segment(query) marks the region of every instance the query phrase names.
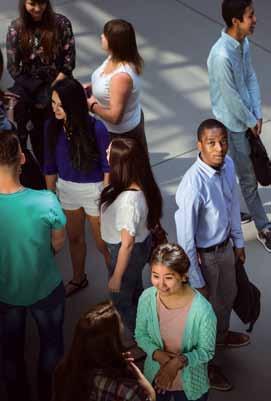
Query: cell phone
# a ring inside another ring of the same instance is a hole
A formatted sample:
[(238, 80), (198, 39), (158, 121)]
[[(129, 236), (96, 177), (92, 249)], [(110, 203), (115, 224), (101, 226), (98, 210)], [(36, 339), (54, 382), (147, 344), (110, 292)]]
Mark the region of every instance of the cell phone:
[(90, 86), (84, 88), (85, 92), (87, 98), (90, 98), (92, 95), (92, 91)]

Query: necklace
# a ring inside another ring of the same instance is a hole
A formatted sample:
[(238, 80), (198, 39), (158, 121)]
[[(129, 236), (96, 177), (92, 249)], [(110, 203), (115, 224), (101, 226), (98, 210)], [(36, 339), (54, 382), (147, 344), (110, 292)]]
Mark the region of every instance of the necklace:
[(68, 141), (70, 141), (72, 136), (72, 131), (68, 129), (69, 128), (64, 125), (64, 132), (66, 137)]

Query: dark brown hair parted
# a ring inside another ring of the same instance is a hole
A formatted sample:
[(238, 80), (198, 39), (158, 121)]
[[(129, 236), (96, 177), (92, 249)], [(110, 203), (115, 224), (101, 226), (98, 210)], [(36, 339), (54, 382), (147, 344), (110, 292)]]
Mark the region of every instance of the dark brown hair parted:
[(124, 62), (131, 63), (134, 67), (137, 74), (141, 74), (143, 67), (143, 59), (140, 55), (138, 51), (135, 32), (132, 24), (124, 20), (120, 19), (114, 19), (109, 21), (105, 24), (103, 32), (108, 42), (109, 49), (112, 53), (112, 57), (114, 61), (120, 62)]
[(110, 185), (105, 188), (102, 192), (100, 200), (100, 207), (109, 207), (121, 193), (129, 188), (133, 183), (137, 184), (144, 194), (148, 208), (147, 225), (149, 230), (150, 229), (154, 228), (159, 222), (162, 215), (162, 198), (160, 190), (154, 178), (149, 159), (144, 148), (136, 139), (128, 138), (123, 135), (123, 138), (114, 138), (111, 143), (109, 160), (110, 168)]
[(55, 22), (55, 14), (52, 7), (50, 0), (35, 0), (36, 3), (42, 4), (46, 3), (46, 8), (43, 14), (41, 21), (37, 22), (33, 21), (31, 15), (26, 11), (25, 4), (25, 0), (19, 0), (19, 16), (20, 14), (19, 23), (19, 39), (22, 55), (22, 57), (28, 58), (31, 52), (34, 32), (37, 28), (40, 32), (41, 37), (40, 40), (40, 44), (43, 48), (45, 57), (48, 58), (48, 61), (51, 61), (54, 54), (56, 50), (57, 40), (57, 32)]
[(83, 314), (76, 326), (71, 347), (67, 355), (57, 368), (55, 374), (53, 390), (54, 396), (52, 401), (85, 401), (89, 399), (89, 395), (92, 388), (92, 382), (98, 369), (106, 377), (110, 377), (115, 380), (126, 377), (133, 378), (133, 376), (128, 369), (123, 353), (124, 349), (121, 338), (121, 323), (119, 315), (111, 301), (106, 301), (97, 305), (91, 307), (87, 312)]
[(153, 265), (159, 264), (163, 265), (177, 273), (181, 276), (187, 274), (190, 266), (190, 262), (188, 257), (183, 249), (177, 244), (168, 243), (164, 244), (158, 246), (154, 251), (151, 257), (150, 263), (151, 267)]

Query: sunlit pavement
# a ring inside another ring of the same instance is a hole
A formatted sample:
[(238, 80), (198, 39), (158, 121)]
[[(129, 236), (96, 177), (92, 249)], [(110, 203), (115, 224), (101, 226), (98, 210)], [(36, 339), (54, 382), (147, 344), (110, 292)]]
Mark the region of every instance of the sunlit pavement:
[[(152, 164), (164, 198), (164, 212), (163, 223), (172, 241), (176, 239), (173, 216), (176, 208), (174, 198), (176, 188), (183, 174), (195, 159), (195, 130), (202, 120), (211, 116), (206, 65), (206, 59), (210, 48), (220, 34), (223, 25), (220, 15), (220, 0), (128, 0), (64, 1), (54, 1), (56, 10), (70, 18), (72, 22), (76, 39), (77, 55), (77, 67), (74, 75), (83, 82), (89, 80), (91, 72), (98, 66), (105, 56), (101, 50), (99, 41), (104, 23), (111, 18), (124, 18), (132, 22), (136, 30), (140, 51), (145, 61), (142, 96), (142, 103), (145, 115), (147, 136)], [(211, 392), (210, 401), (262, 401), (269, 399), (271, 386), (270, 316), (271, 293), (269, 287), (271, 280), (271, 257), (257, 240), (255, 226), (251, 223), (243, 226), (246, 241), (247, 259), (247, 269), (252, 280), (258, 285), (262, 292), (262, 313), (251, 336), (251, 345), (242, 349), (225, 351), (223, 355), (225, 372), (234, 385), (234, 390), (229, 393)], [(264, 122), (262, 138), (267, 148), (271, 154), (271, 75), (271, 49), (270, 32), (271, 2), (267, 0), (256, 0), (257, 26), (252, 41), (253, 64), (256, 70), (262, 91)], [(89, 281), (89, 287), (67, 301), (65, 328), (65, 338), (67, 347), (70, 343), (75, 323), (82, 311), (86, 310), (88, 306), (107, 297), (106, 282), (106, 271), (86, 227), (88, 246), (87, 268)], [(17, 0), (1, 0), (0, 9), (0, 39), (2, 51), (4, 49), (6, 30), (10, 20), (17, 16)], [(37, 339), (36, 330), (31, 323), (28, 327), (26, 353), (32, 378), (37, 359)], [(57, 259), (65, 281), (71, 278), (71, 266), (67, 246)], [(270, 188), (261, 188), (260, 193), (267, 211), (271, 212), (270, 205), (271, 193)], [(232, 327), (237, 330), (245, 329), (239, 320), (233, 316)], [(10, 82), (6, 73), (2, 85), (7, 87)], [(146, 268), (144, 280), (148, 284), (148, 269)]]

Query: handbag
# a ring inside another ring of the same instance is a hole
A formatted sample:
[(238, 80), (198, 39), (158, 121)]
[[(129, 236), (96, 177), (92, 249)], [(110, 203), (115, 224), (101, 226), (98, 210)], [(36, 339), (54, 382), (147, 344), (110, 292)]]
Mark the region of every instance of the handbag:
[(250, 156), (253, 166), (256, 178), (259, 183), (263, 186), (267, 186), (271, 184), (271, 162), (269, 158), (266, 150), (259, 136), (257, 138), (249, 129), (247, 135), (250, 145), (251, 151)]
[(239, 260), (235, 264), (236, 271), (237, 295), (234, 302), (233, 309), (237, 315), (244, 324), (250, 324), (246, 332), (251, 332), (253, 329), (253, 327), (260, 314), (261, 308), (261, 292), (254, 284), (250, 282), (246, 272), (244, 264)]

